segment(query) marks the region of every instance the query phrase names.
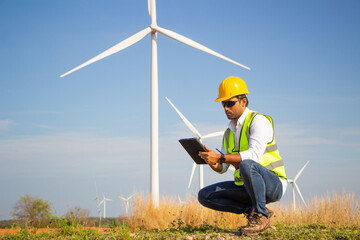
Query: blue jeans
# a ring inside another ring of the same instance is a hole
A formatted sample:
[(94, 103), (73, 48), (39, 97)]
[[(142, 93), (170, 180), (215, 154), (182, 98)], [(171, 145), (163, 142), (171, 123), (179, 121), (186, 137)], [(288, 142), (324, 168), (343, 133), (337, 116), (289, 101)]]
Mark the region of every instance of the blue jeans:
[(253, 160), (242, 160), (239, 166), (242, 177), (244, 181), (244, 186), (236, 186), (233, 181), (227, 181), (218, 183), (205, 187), (198, 192), (198, 199), (201, 204), (206, 207), (215, 210), (240, 214), (243, 213), (249, 213), (253, 211), (260, 213), (267, 217), (268, 217), (266, 210), (266, 204), (269, 203), (279, 201), (282, 195), (282, 184), (278, 176)]

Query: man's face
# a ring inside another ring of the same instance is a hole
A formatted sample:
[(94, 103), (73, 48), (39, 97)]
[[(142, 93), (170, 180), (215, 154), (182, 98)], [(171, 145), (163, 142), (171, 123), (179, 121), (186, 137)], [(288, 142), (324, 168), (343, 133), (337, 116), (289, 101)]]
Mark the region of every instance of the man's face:
[[(234, 97), (230, 99), (222, 102), (222, 106), (224, 107), (225, 113), (228, 119), (231, 120), (238, 120), (245, 110), (246, 108), (246, 104), (247, 100), (244, 98), (240, 100), (239, 101), (237, 97)], [(235, 103), (232, 107), (231, 105), (235, 102)]]

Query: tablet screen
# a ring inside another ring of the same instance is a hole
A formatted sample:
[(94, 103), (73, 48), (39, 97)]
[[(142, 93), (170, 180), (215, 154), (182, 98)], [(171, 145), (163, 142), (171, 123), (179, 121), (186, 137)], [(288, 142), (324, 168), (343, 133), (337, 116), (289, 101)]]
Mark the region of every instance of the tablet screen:
[(204, 147), (197, 138), (187, 138), (185, 139), (180, 139), (179, 141), (180, 143), (188, 153), (194, 161), (198, 164), (208, 164), (198, 155), (200, 151), (201, 152), (202, 152), (206, 151)]

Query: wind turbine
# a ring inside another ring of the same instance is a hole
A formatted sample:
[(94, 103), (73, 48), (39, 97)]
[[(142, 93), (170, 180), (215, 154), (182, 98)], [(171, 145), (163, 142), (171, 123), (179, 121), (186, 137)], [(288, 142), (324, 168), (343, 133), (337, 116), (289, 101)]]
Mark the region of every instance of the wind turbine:
[(104, 212), (103, 218), (105, 219), (106, 217), (106, 201), (113, 201), (111, 199), (105, 198), (105, 197), (103, 194), (103, 198), (102, 201), (98, 204), (98, 208), (101, 204), (103, 204)]
[(128, 208), (130, 207), (129, 204), (129, 200), (135, 195), (132, 195), (127, 198), (125, 198), (121, 196), (119, 196), (120, 200), (121, 198), (125, 207), (126, 216), (128, 216)]
[(98, 191), (97, 185), (96, 183), (96, 179), (94, 178), (95, 187), (96, 191), (96, 199), (95, 199), (97, 202), (97, 206), (100, 222), (101, 225), (101, 210), (99, 206), (100, 206)]
[(158, 116), (158, 77), (157, 44), (157, 33), (160, 33), (166, 36), (197, 49), (213, 55), (220, 58), (247, 69), (250, 70), (250, 68), (237, 62), (214, 51), (186, 37), (172, 31), (159, 27), (156, 20), (156, 7), (155, 0), (148, 0), (148, 9), (151, 21), (150, 26), (133, 35), (84, 63), (60, 76), (63, 77), (92, 63), (109, 56), (126, 48), (139, 41), (151, 32), (151, 92), (150, 96), (151, 108), (151, 140), (150, 179), (151, 177), (150, 186), (150, 190), (152, 199), (155, 206), (159, 206), (159, 138), (158, 127), (159, 123)]
[(296, 181), (303, 171), (310, 161), (310, 160), (306, 162), (306, 163), (302, 168), (297, 174), (294, 179), (295, 180), (288, 179), (287, 181), (291, 184), (292, 188), (292, 192), (293, 204), (294, 210), (296, 209), (296, 205), (295, 192), (295, 187), (297, 191), (305, 206), (307, 206), (305, 201), (303, 197), (297, 184), (296, 185)]
[(178, 195), (179, 204), (181, 205), (184, 205), (188, 203), (186, 201), (182, 201), (182, 200), (179, 194)]
[[(200, 142), (204, 139), (218, 136), (222, 136), (224, 133), (223, 131), (211, 133), (203, 136), (199, 132), (175, 106), (166, 96), (166, 99), (171, 105), (175, 110), (184, 122), (189, 129), (197, 136)], [(204, 187), (203, 174), (203, 165), (199, 165), (199, 187), (200, 189)], [(194, 162), (188, 186), (189, 189), (190, 187), (195, 170), (197, 164)]]

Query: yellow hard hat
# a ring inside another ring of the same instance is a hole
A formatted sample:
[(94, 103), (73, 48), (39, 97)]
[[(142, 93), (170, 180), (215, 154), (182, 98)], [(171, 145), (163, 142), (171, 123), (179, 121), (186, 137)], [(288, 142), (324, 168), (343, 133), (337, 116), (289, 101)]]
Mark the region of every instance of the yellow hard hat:
[(245, 81), (238, 77), (237, 77), (232, 76), (228, 77), (222, 81), (219, 87), (219, 91), (218, 98), (215, 100), (216, 102), (223, 101), (227, 100), (238, 95), (248, 94), (249, 92), (246, 85)]

